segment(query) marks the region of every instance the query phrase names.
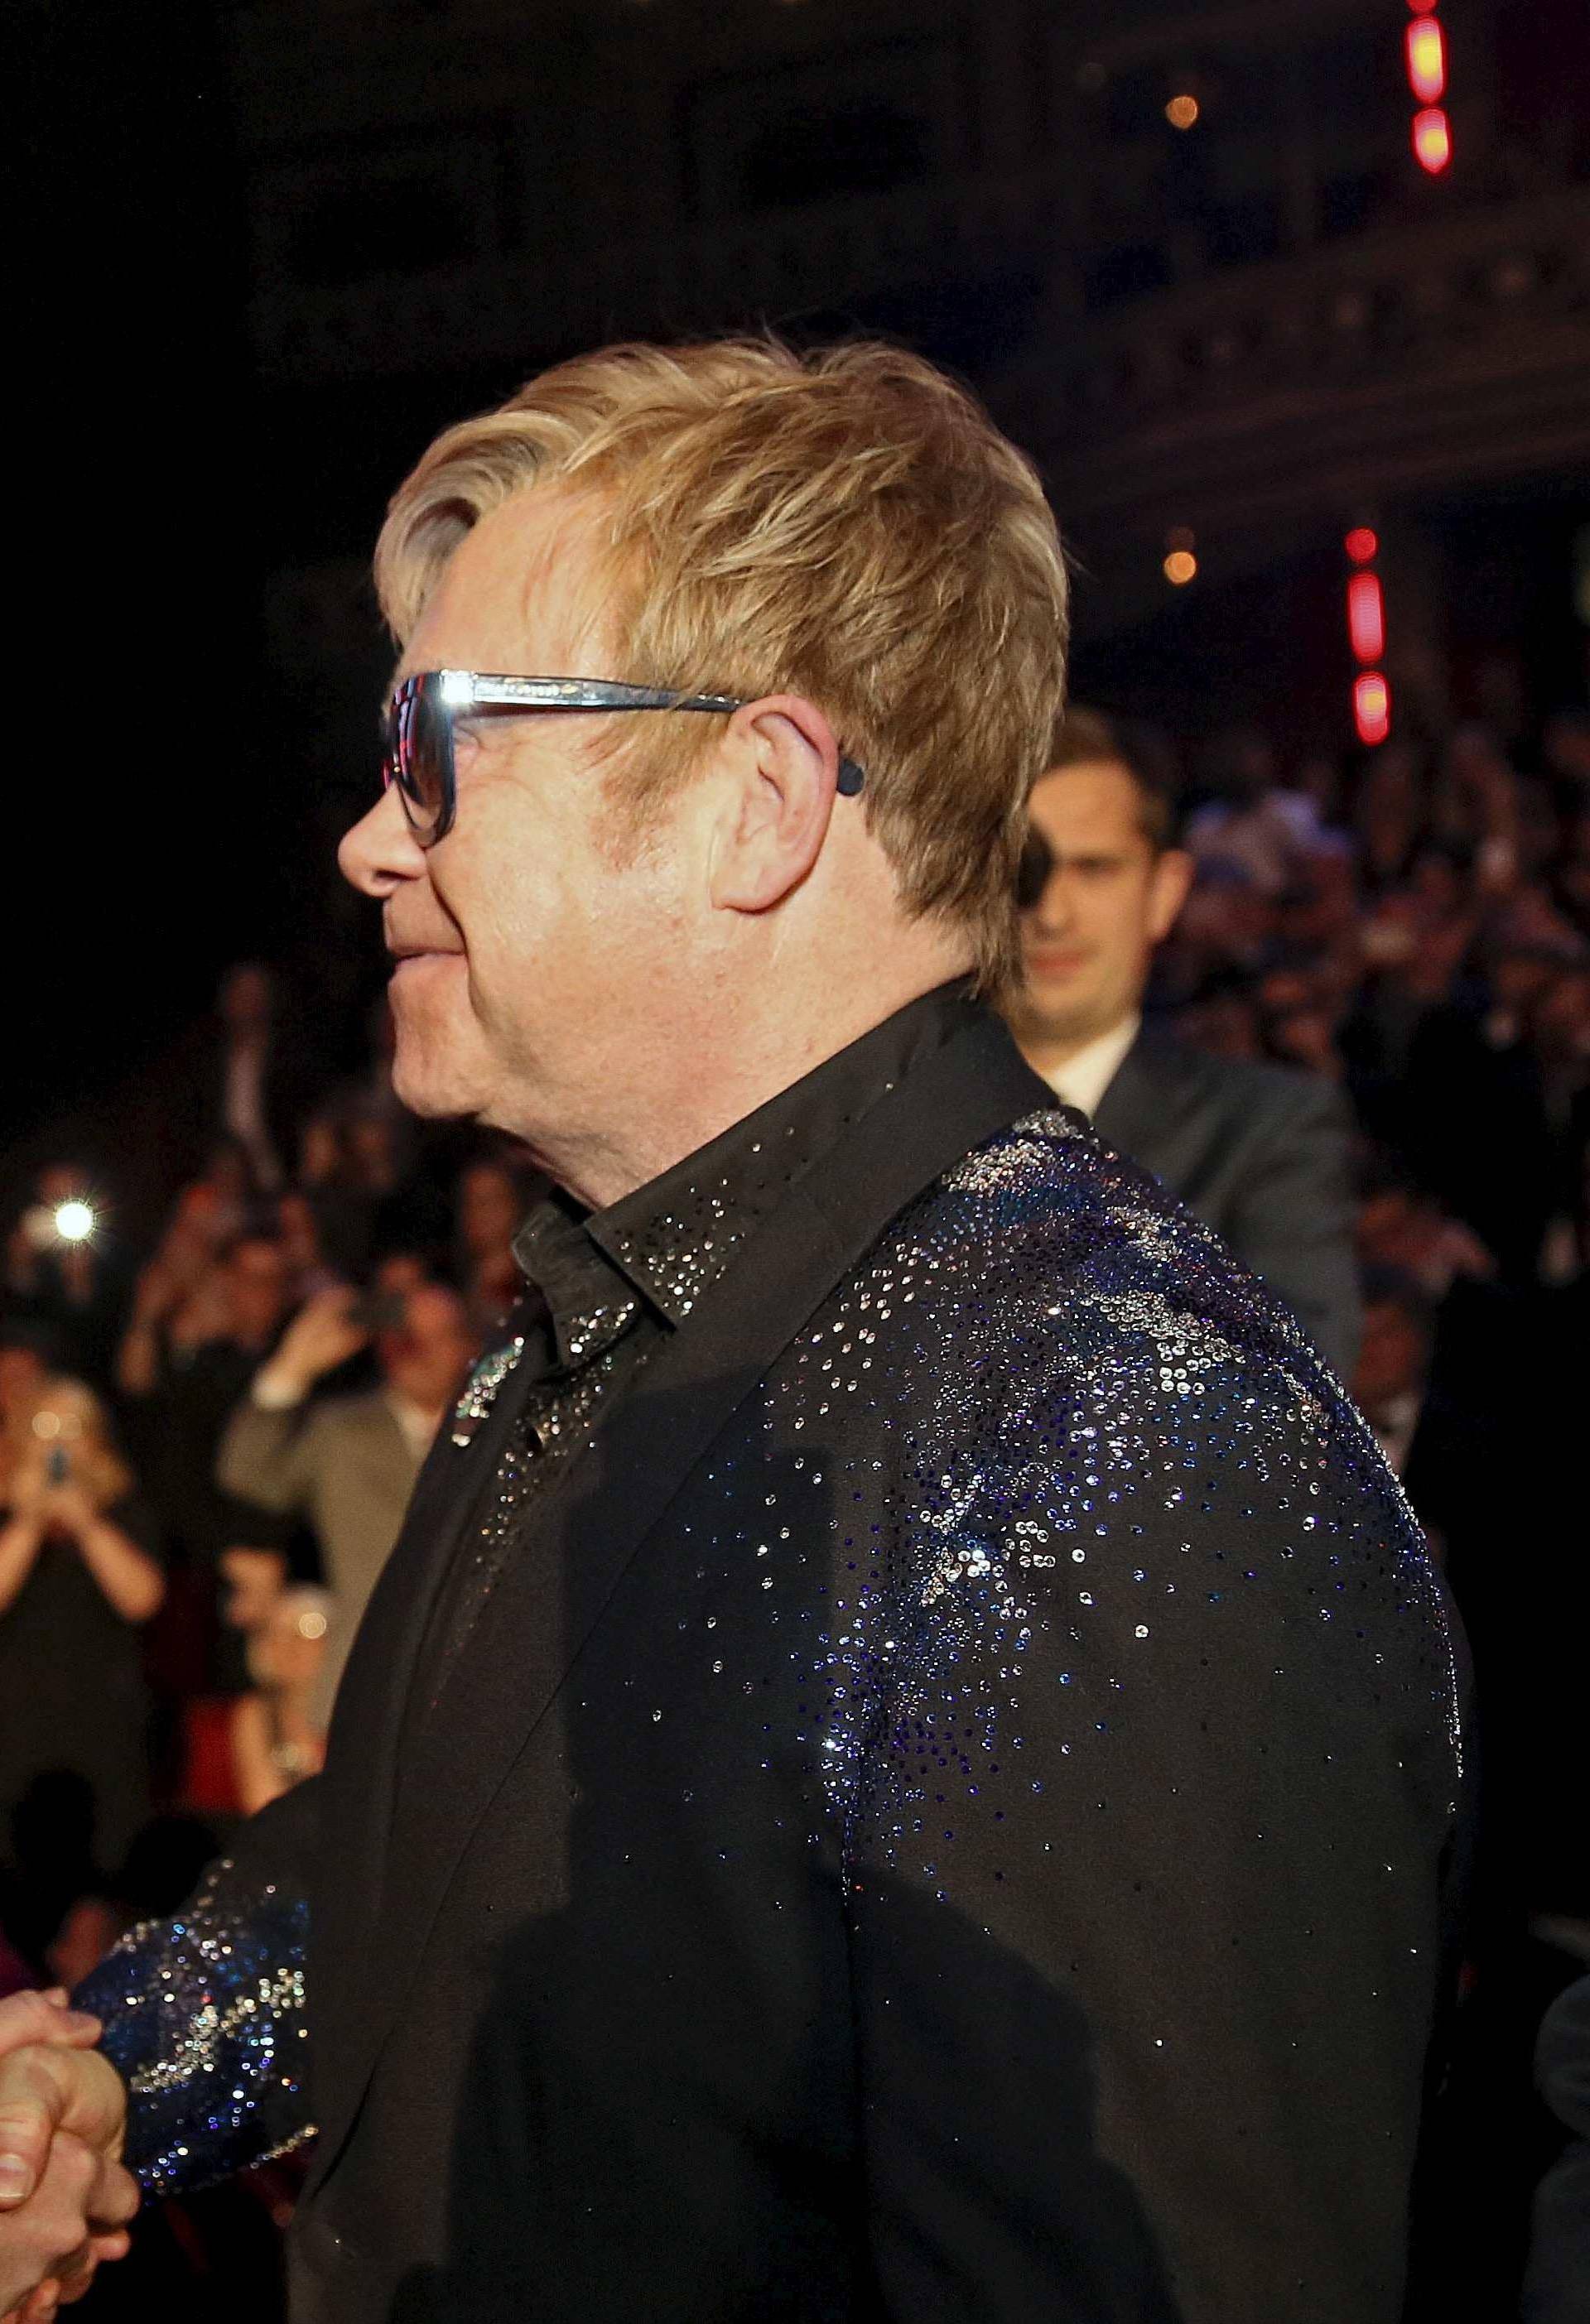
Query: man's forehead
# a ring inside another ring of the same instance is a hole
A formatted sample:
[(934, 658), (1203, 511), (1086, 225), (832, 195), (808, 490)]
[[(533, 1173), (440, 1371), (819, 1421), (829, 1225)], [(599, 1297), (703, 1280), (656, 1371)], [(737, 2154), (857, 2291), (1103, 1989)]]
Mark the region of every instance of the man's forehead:
[(1031, 811), (1032, 820), (1053, 843), (1070, 848), (1095, 844), (1114, 846), (1130, 844), (1142, 837), (1142, 803), (1136, 784), (1128, 770), (1114, 761), (1088, 761), (1052, 769), (1040, 777), (1031, 794)]
[(521, 490), (485, 514), (463, 538), (441, 573), (397, 669), (398, 679), (415, 670), (450, 668), (525, 675), (600, 675), (602, 616), (605, 600), (596, 509), (591, 497), (545, 485)]

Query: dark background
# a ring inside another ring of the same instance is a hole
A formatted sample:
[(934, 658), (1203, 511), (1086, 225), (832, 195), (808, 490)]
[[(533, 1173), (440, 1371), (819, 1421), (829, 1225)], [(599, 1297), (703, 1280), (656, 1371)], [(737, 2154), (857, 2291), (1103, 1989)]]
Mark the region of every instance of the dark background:
[(271, 751), (262, 683), (259, 602), (266, 550), (260, 490), (261, 410), (245, 336), (242, 201), (219, 62), (217, 12), (177, 0), (168, 8), (32, 5), (14, 11), (12, 40), (20, 54), (7, 131), (11, 254), (20, 271), (11, 299), (13, 417), (7, 498), (15, 584), (5, 945), (13, 1012), (5, 1079), (13, 1131), (105, 1084), (202, 1005), (217, 961), (271, 940), (282, 917), (284, 863), (301, 814), (301, 787)]

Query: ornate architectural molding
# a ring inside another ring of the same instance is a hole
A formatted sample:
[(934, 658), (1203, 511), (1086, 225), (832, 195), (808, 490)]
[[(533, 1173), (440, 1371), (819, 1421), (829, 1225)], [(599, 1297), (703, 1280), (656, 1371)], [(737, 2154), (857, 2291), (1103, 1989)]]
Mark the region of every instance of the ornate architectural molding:
[(1322, 518), (1333, 523), (1377, 498), (1590, 463), (1590, 188), (1579, 186), (1463, 211), (1185, 285), (1081, 327), (1051, 319), (1040, 350), (990, 384), (1001, 420), (1040, 457), (1066, 527), (1112, 582), (1094, 595), (1093, 620), (1105, 622), (1156, 581), (1168, 525), (1241, 541)]

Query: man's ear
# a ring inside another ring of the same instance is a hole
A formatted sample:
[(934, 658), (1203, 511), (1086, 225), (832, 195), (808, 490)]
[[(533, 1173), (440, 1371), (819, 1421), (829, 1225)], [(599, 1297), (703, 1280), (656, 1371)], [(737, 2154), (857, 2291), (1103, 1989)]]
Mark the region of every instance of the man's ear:
[(1152, 873), (1150, 900), (1150, 931), (1152, 943), (1158, 944), (1167, 936), (1180, 914), (1191, 888), (1196, 871), (1196, 859), (1183, 849), (1165, 849), (1157, 858)]
[(716, 908), (757, 914), (777, 906), (803, 883), (818, 860), (834, 809), (839, 761), (837, 741), (824, 714), (803, 697), (784, 695), (762, 697), (735, 712), (725, 738), (722, 806), (713, 838), (709, 899)]

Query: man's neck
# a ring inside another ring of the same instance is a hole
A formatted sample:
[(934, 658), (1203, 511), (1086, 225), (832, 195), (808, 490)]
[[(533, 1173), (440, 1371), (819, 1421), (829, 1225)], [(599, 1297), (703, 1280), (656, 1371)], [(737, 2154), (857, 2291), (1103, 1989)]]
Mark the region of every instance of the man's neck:
[(1035, 1072), (1046, 1079), (1060, 1072), (1096, 1045), (1121, 1036), (1135, 1020), (1136, 1011), (1127, 1011), (1106, 1025), (1062, 1032), (1017, 1020), (1012, 1028), (1020, 1049)]
[(677, 1070), (659, 1090), (632, 1099), (622, 1117), (580, 1139), (519, 1130), (541, 1168), (594, 1212), (605, 1209), (707, 1145), (920, 996), (969, 972), (969, 963), (948, 960), (929, 958), (913, 975), (897, 975), (888, 989), (874, 978), (864, 990), (837, 977), (821, 1015), (740, 1012), (697, 1039), (681, 1038), (671, 1060)]
[(384, 1390), (391, 1403), (413, 1419), (418, 1424), (421, 1422), (434, 1429), (448, 1408), (448, 1398), (438, 1404), (419, 1397), (395, 1381), (387, 1381)]

